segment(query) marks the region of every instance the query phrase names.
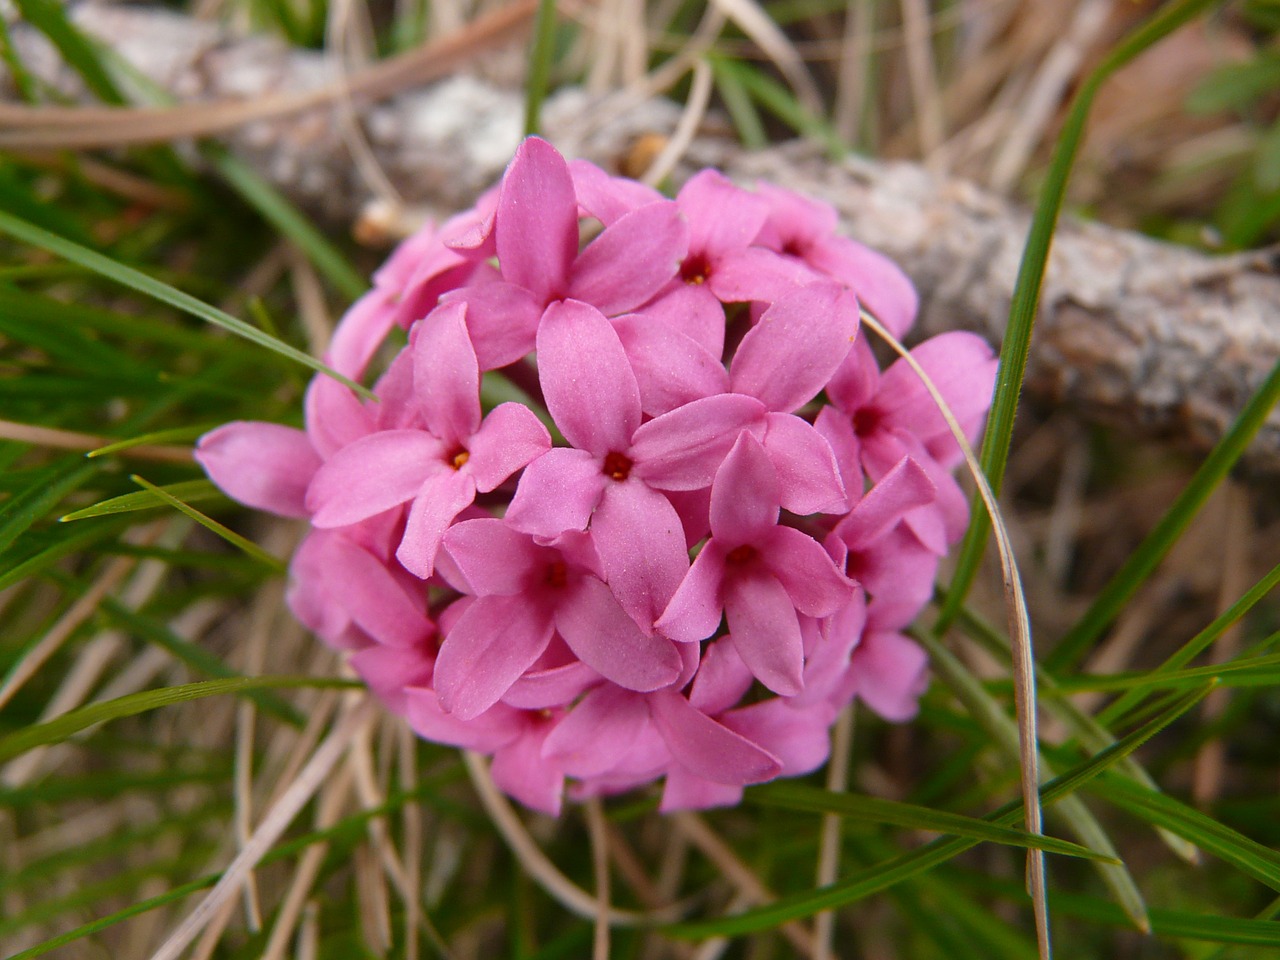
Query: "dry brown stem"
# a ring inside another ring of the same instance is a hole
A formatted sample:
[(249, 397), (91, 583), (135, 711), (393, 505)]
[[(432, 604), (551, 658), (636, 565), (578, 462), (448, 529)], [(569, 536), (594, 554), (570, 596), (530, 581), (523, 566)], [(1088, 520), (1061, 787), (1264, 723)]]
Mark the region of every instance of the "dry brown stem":
[[(1217, 258), (1097, 224), (1066, 221), (1060, 228), (1046, 281), (1028, 379), (1028, 391), (1048, 404), (1068, 404), (1086, 418), (1117, 422), (1138, 433), (1180, 437), (1202, 451), (1217, 439), (1280, 357), (1280, 278), (1270, 252)], [(922, 333), (964, 327), (998, 340), (1004, 326), (1028, 222), (1025, 209), (968, 183), (933, 176), (917, 165), (853, 159), (834, 163), (802, 143), (749, 153), (704, 126), (675, 175), (704, 164), (716, 165), (745, 182), (763, 176), (826, 199), (838, 209), (850, 234), (897, 259), (922, 291)], [(152, 10), (83, 3), (75, 11), (82, 28), (113, 43), (115, 51), (174, 94), (220, 116), (254, 117), (253, 104), (288, 89), (297, 100), (328, 105), (299, 115), (246, 123), (226, 134), (232, 149), (301, 205), (336, 222), (352, 224), (366, 211), (371, 195), (348, 152), (337, 115), (331, 75), (321, 54), (290, 49), (259, 38), (237, 39), (215, 26)], [(394, 98), (364, 105), (362, 120), (376, 160), (405, 201), (443, 213), (464, 206), (499, 175), (521, 134), (521, 97), (458, 73), (431, 88), (414, 89), (422, 73), (404, 72), (389, 82), (382, 76), (373, 93)], [(543, 110), (547, 133), (564, 150), (619, 170), (640, 135), (671, 135), (680, 109), (668, 102), (616, 94), (599, 99), (571, 89), (555, 96)], [(80, 92), (41, 36), (17, 24), (14, 44), (30, 69), (73, 95)], [(1280, 473), (1280, 412), (1274, 412), (1245, 459), (1252, 470), (1267, 474)], [(21, 132), (30, 148), (51, 147), (68, 129), (51, 114), (40, 122), (27, 118)], [(484, 42), (494, 44), (511, 32), (497, 31)]]

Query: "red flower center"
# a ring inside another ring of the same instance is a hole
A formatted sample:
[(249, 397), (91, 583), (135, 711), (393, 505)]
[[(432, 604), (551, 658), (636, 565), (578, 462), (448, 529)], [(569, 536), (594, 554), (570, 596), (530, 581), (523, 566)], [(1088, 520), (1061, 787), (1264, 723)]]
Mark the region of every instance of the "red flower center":
[(865, 407), (860, 409), (854, 414), (852, 422), (855, 433), (862, 438), (876, 431), (881, 421), (881, 415), (879, 411), (870, 407)]
[(545, 578), (546, 585), (555, 588), (564, 588), (567, 584), (567, 565), (562, 561), (555, 561), (548, 565)]
[(750, 544), (744, 544), (735, 548), (728, 552), (725, 559), (727, 564), (737, 566), (743, 565), (754, 559), (758, 554), (757, 548)]
[(627, 479), (633, 463), (629, 458), (622, 454), (615, 451), (607, 454), (604, 460), (602, 472), (613, 480), (620, 482)]
[(455, 471), (460, 469), (469, 461), (469, 452), (464, 448), (459, 448), (447, 458), (449, 463)]
[(697, 285), (703, 284), (709, 276), (710, 266), (704, 255), (698, 254), (690, 254), (682, 263), (680, 273), (682, 280), (687, 283)]

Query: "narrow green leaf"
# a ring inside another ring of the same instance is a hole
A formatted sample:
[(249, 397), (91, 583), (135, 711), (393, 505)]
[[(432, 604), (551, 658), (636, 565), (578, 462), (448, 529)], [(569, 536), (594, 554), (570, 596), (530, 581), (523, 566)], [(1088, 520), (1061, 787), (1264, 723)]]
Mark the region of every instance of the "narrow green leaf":
[(132, 694), (112, 700), (93, 704), (74, 710), (46, 722), (30, 726), (0, 739), (0, 764), (35, 748), (61, 742), (91, 726), (177, 704), (216, 695), (247, 693), (251, 691), (306, 687), (359, 688), (361, 684), (348, 680), (291, 676), (264, 676), (264, 677), (217, 679)]
[(1053, 670), (1063, 669), (1074, 663), (1102, 633), (1160, 562), (1245, 450), (1280, 398), (1280, 365), (1278, 361), (1258, 391), (1250, 400), (1231, 427), (1206, 458), (1167, 512), (1097, 596), (1088, 610), (1045, 658), (1046, 667)]
[(1252, 840), (1198, 811), (1170, 797), (1117, 778), (1101, 778), (1090, 785), (1089, 791), (1149, 822), (1157, 824), (1177, 833), (1257, 880), (1280, 891), (1280, 853)]
[(130, 478), (155, 496), (186, 515), (277, 573), (284, 573), (287, 569), (286, 564), (247, 539), (178, 499), (163, 489), (135, 474)]
[(1077, 844), (1051, 837), (1031, 835), (1022, 830), (1001, 827), (980, 819), (881, 798), (845, 793), (835, 793), (791, 782), (780, 781), (748, 789), (745, 796), (751, 802), (770, 807), (834, 814), (844, 818), (926, 831), (1031, 849), (1041, 849), (1049, 853), (1105, 862), (1119, 863), (1114, 857), (1103, 855)]
[(1259, 189), (1269, 193), (1280, 191), (1280, 120), (1278, 120), (1264, 133), (1257, 146), (1254, 161), (1254, 177)]
[[(840, 908), (906, 880), (913, 878), (975, 846), (979, 841), (964, 838), (947, 838), (933, 841), (921, 848), (854, 874), (828, 886), (783, 897), (771, 904), (728, 917), (666, 925), (663, 929), (677, 938), (702, 939), (714, 936), (743, 934), (771, 928), (824, 910)], [(1068, 796), (1134, 751), (1156, 734), (1195, 706), (1209, 691), (1209, 686), (1181, 699), (1162, 714), (1099, 754), (1046, 784), (1040, 791), (1042, 803), (1048, 806)], [(1021, 802), (1014, 802), (983, 818), (993, 823), (1008, 825), (1019, 821), (1023, 815)]]
[[(161, 622), (127, 608), (111, 597), (106, 597), (101, 605), (102, 613), (111, 621), (150, 643), (160, 647), (198, 672), (213, 678), (241, 678), (241, 674), (203, 646), (183, 639)], [(268, 691), (251, 691), (246, 693), (260, 708), (293, 726), (302, 727), (305, 721), (301, 713), (286, 701)]]
[(98, 472), (97, 466), (76, 458), (62, 463), (50, 471), (44, 478), (0, 504), (0, 552), (8, 549), (19, 536), (26, 531), (69, 493), (83, 485), (87, 480)]
[(1260, 99), (1271, 95), (1280, 85), (1280, 54), (1268, 51), (1259, 51), (1247, 62), (1230, 64), (1215, 70), (1198, 83), (1186, 100), (1186, 108), (1193, 113), (1205, 114), (1228, 110), (1239, 110), (1250, 106)]
[[(1001, 349), (996, 388), (985, 429), (980, 460), (993, 492), (999, 494), (1007, 461), (1048, 254), (1074, 161), (1097, 90), (1115, 71), (1214, 4), (1215, 0), (1175, 0), (1160, 7), (1150, 18), (1124, 38), (1084, 80), (1078, 88), (1060, 134), (1033, 215), (1015, 285), (1009, 319)], [(949, 602), (941, 611), (935, 630), (941, 635), (953, 621), (976, 575), (990, 531), (989, 521), (975, 496), (970, 525), (958, 554)]]
[(709, 57), (721, 97), (743, 145), (749, 149), (763, 149), (768, 143), (768, 137), (759, 114), (738, 75), (738, 70), (745, 69), (734, 61), (721, 57)]
[[(1018, 730), (1016, 723), (984, 688), (981, 682), (933, 635), (920, 630), (915, 636), (929, 651), (934, 670), (974, 719), (987, 731), (995, 745), (1016, 763), (1020, 756)], [(1119, 860), (1118, 854), (1106, 831), (1078, 797), (1066, 796), (1059, 802), (1057, 812), (1068, 824), (1085, 846)], [(1134, 879), (1123, 862), (1095, 864), (1099, 874), (1139, 929), (1147, 929), (1146, 905)], [(1052, 776), (1052, 766), (1042, 758), (1041, 776)]]
[(809, 137), (824, 144), (829, 155), (834, 159), (842, 158), (848, 151), (848, 147), (829, 123), (809, 112), (786, 87), (756, 69), (725, 60), (723, 62), (734, 75), (740, 87), (766, 109), (803, 136)]
[(24, 19), (39, 29), (55, 45), (65, 61), (75, 69), (93, 93), (105, 102), (120, 105), (125, 102), (113, 80), (102, 65), (93, 46), (89, 44), (81, 33), (72, 26), (66, 15), (64, 5), (56, 0), (16, 0), (16, 4)]
[(532, 44), (528, 60), (528, 71), (525, 82), (525, 105), (524, 128), (526, 136), (539, 134), (541, 107), (550, 89), (551, 74), (555, 59), (556, 23), (556, 5), (554, 0), (539, 0)]
[(6, 569), (0, 569), (0, 591), (43, 571), (63, 557), (96, 545), (115, 536), (131, 524), (131, 519), (114, 521), (99, 521), (82, 532), (65, 534), (54, 538), (47, 546), (39, 547), (29, 556)]
[(282, 234), (294, 243), (316, 266), (335, 288), (345, 296), (354, 300), (369, 290), (370, 283), (358, 273), (342, 253), (288, 200), (246, 164), (220, 147), (209, 147), (206, 152), (220, 173), (237, 192)]
[[(167, 505), (172, 505), (170, 501), (148, 490), (144, 490), (115, 497), (69, 513), (59, 518), (60, 522), (69, 522), (114, 514), (132, 512)], [(224, 498), (223, 494), (209, 480), (190, 480), (156, 488), (174, 499), (186, 503), (199, 502)]]
[(95, 458), (146, 445), (155, 445), (194, 440), (213, 429), (217, 425), (207, 424), (206, 425), (186, 426), (156, 431), (111, 443), (86, 453), (87, 458)]
[(156, 279), (0, 210), (0, 231), (68, 260), (105, 277), (230, 331), (244, 338), (316, 371), (323, 373), (348, 386), (367, 399), (376, 399), (370, 391), (305, 353), (270, 336), (257, 328)]
[[(1162, 671), (1174, 670), (1188, 663), (1211, 645), (1225, 630), (1238, 621), (1254, 606), (1280, 585), (1280, 564), (1276, 565), (1237, 601), (1151, 673), (1156, 674)], [(1107, 725), (1131, 709), (1144, 698), (1145, 692), (1140, 689), (1124, 694), (1100, 713), (1099, 721)]]

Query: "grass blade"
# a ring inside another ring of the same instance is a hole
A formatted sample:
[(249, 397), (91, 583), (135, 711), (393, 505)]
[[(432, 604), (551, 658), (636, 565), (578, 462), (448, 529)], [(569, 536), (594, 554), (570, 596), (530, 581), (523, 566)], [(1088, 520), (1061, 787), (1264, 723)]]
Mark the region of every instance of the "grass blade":
[(219, 499), (225, 497), (209, 480), (190, 480), (155, 488), (168, 496), (170, 500), (148, 490), (121, 495), (69, 513), (59, 518), (59, 522), (70, 522), (108, 515), (138, 511), (165, 505), (173, 505), (172, 500), (187, 503)]
[(540, 110), (550, 88), (551, 74), (555, 56), (556, 26), (556, 5), (554, 0), (539, 0), (533, 39), (528, 61), (528, 72), (525, 83), (525, 104), (524, 129), (526, 136), (539, 134), (540, 130)]
[(37, 747), (58, 743), (91, 726), (206, 697), (231, 693), (242, 694), (252, 691), (307, 687), (358, 688), (362, 685), (350, 680), (292, 676), (266, 676), (262, 677), (218, 679), (141, 692), (80, 708), (43, 723), (32, 725), (0, 739), (0, 764)]
[[(1075, 158), (1095, 96), (1105, 80), (1126, 63), (1215, 4), (1215, 0), (1173, 0), (1122, 40), (1079, 86), (1057, 142), (1033, 216), (1014, 289), (1009, 320), (1002, 345), (995, 395), (985, 428), (981, 457), (983, 469), (995, 493), (1000, 493), (1043, 280), (1051, 244)], [(989, 523), (975, 502), (970, 525), (959, 551), (948, 604), (942, 609), (935, 630), (941, 635), (953, 621), (973, 582), (990, 532)]]
[(962, 837), (1097, 861), (1118, 862), (1113, 858), (1074, 843), (992, 824), (988, 821), (930, 808), (873, 797), (853, 794), (839, 794), (787, 781), (778, 781), (771, 784), (751, 788), (746, 795), (749, 800), (763, 806), (820, 813), (831, 813), (850, 819)]
[[(962, 838), (935, 840), (924, 847), (857, 873), (830, 886), (784, 897), (766, 906), (714, 920), (670, 924), (662, 928), (673, 936), (690, 939), (737, 935), (766, 929), (825, 910), (842, 907), (918, 875), (972, 848), (979, 841)], [(1212, 687), (1209, 685), (1179, 700), (1159, 716), (1119, 741), (1114, 746), (1047, 783), (1040, 792), (1041, 802), (1047, 806), (1066, 797), (1130, 754), (1199, 703)], [(983, 819), (998, 824), (1009, 826), (1023, 817), (1022, 803), (1015, 801)]]
[(329, 376), (349, 387), (367, 399), (373, 399), (372, 392), (300, 350), (282, 342), (257, 328), (182, 291), (103, 255), (29, 223), (6, 212), (0, 210), (0, 230), (24, 242), (70, 261), (84, 268), (227, 330), (311, 369)]

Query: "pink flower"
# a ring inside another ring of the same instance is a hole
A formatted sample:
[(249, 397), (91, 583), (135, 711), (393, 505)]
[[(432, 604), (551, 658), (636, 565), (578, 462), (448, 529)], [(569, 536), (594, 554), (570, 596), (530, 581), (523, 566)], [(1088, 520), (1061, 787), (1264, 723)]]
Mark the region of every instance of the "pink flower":
[[(662, 780), (663, 811), (736, 804), (745, 785), (813, 771), (827, 759), (829, 725), (856, 698), (891, 721), (912, 717), (927, 681), (925, 653), (901, 632), (929, 599), (939, 559), (963, 528), (967, 507), (952, 474), (960, 453), (926, 392), (904, 363), (882, 372), (859, 331), (860, 303), (901, 334), (914, 318), (916, 298), (904, 276), (883, 257), (836, 233), (832, 209), (767, 183), (746, 191), (712, 170), (693, 176), (674, 201), (528, 138), (500, 182), (471, 209), (405, 240), (340, 322), (324, 359), (345, 376), (361, 378), (399, 327), (409, 344), (388, 358), (368, 402), (330, 377), (315, 378), (304, 396), (305, 431), (271, 423), (233, 422), (202, 437), (196, 457), (221, 490), (245, 504), (310, 523), (290, 565), (289, 605), (304, 624), (341, 651), (372, 691), (425, 738), (489, 754), (497, 786), (530, 807), (555, 814), (564, 799), (613, 794)], [(970, 334), (947, 334), (914, 348), (971, 436), (980, 428), (996, 366), (989, 347)]]
[(798, 614), (819, 617), (830, 615), (852, 598), (853, 585), (840, 573), (817, 541), (796, 529), (778, 525), (781, 493), (777, 475), (759, 441), (744, 432), (720, 468), (712, 488), (710, 520), (711, 535), (656, 626), (678, 641), (693, 642), (712, 637), (724, 613), (736, 648), (753, 675), (773, 691), (789, 696), (802, 690), (803, 653)]

